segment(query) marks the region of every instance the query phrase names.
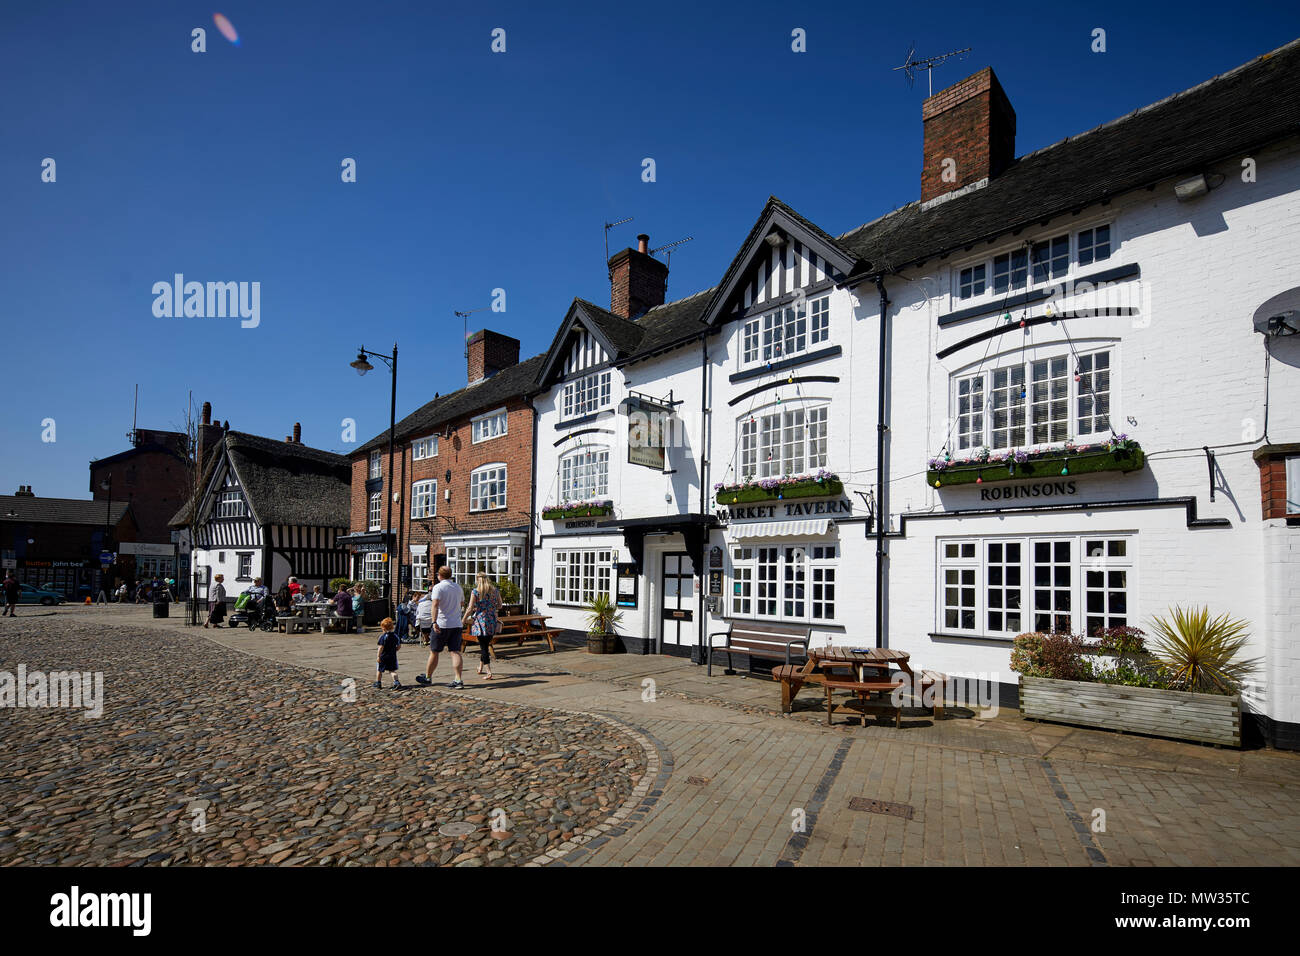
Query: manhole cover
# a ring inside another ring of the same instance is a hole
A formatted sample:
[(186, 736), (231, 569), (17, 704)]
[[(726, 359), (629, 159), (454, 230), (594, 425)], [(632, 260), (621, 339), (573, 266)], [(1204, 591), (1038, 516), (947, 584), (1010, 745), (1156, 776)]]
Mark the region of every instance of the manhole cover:
[(438, 830), (441, 835), (449, 837), (457, 837), (469, 835), (477, 830), (477, 827), (473, 824), (465, 822), (451, 822), (439, 826)]
[(909, 820), (913, 819), (914, 808), (910, 805), (857, 797), (849, 799), (849, 810), (876, 813), (895, 816)]
[(710, 778), (708, 778), (697, 776), (689, 776), (686, 781), (688, 785), (705, 786), (710, 782)]

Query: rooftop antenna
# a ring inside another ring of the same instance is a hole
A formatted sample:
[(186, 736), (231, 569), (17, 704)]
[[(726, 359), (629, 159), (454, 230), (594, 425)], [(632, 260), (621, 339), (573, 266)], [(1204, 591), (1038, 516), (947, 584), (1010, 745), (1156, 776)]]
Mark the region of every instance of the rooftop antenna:
[(680, 240), (649, 250), (650, 255), (662, 251), (666, 251), (665, 260), (665, 265), (670, 265), (671, 250), (677, 246), (693, 240), (694, 237), (687, 237)]
[(933, 96), (933, 69), (948, 59), (954, 57), (962, 57), (972, 49), (966, 48), (931, 57), (915, 59), (915, 48), (914, 43), (908, 52), (904, 65), (893, 68), (894, 71), (903, 70), (910, 88), (912, 88), (916, 70), (923, 70), (927, 72), (929, 96)]
[(468, 359), (468, 331), (467, 320), (469, 316), (479, 311), (487, 310), (490, 307), (482, 307), (467, 311), (454, 310), (455, 315), (462, 318), (463, 322), (463, 334), (465, 347), (464, 354), (464, 358)]
[(605, 260), (607, 263), (609, 259), (608, 246), (608, 234), (610, 229), (616, 226), (624, 224), (633, 221), (633, 217), (628, 217), (616, 222), (604, 222), (604, 229)]
[(133, 447), (138, 444), (137, 437), (138, 401), (138, 395), (139, 387), (137, 382), (134, 388), (135, 394), (133, 408), (133, 421), (131, 433), (127, 436)]

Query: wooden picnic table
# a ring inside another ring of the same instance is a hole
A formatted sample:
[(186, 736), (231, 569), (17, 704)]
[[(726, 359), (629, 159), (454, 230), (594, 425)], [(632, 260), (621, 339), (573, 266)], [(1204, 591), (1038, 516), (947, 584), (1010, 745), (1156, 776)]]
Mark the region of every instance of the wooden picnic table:
[(891, 666), (896, 666), (910, 678), (913, 676), (909, 663), (910, 653), (890, 648), (852, 648), (828, 647), (810, 649), (807, 666), (810, 672), (813, 668), (832, 669), (850, 667), (854, 670), (859, 681), (863, 680), (865, 672), (869, 669), (878, 670), (887, 673)]
[[(554, 652), (554, 636), (559, 634), (561, 630), (546, 628), (546, 622), (550, 616), (538, 614), (499, 615), (497, 619), (502, 625), (503, 631), (489, 639), (488, 646), (491, 657), (495, 659), (495, 643), (505, 638), (516, 638), (517, 646), (521, 646), (526, 638), (537, 637), (545, 639), (550, 652)], [(462, 637), (465, 643), (476, 643), (479, 639), (466, 628)]]

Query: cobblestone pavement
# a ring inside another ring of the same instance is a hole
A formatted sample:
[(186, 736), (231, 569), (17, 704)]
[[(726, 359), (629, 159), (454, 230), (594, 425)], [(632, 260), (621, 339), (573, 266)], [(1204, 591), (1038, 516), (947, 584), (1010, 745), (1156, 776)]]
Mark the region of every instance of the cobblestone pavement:
[[(606, 720), (459, 698), (453, 692), (434, 689), (374, 690), (367, 681), (343, 681), (336, 675), (258, 659), (187, 634), (140, 628), (105, 627), (61, 615), (8, 620), (0, 630), (0, 671), (102, 671), (104, 708), (100, 719), (68, 708), (0, 709), (4, 759), (0, 767), (0, 864), (419, 864), (520, 865), (603, 823), (629, 799), (647, 767), (644, 744)], [(461, 822), (468, 834), (444, 837), (438, 827)]]
[[(1026, 721), (1013, 712), (997, 716), (961, 710), (958, 718), (935, 722), (919, 711), (907, 711), (902, 729), (883, 724), (826, 726), (824, 714), (808, 709), (786, 717), (776, 712), (777, 688), (769, 681), (705, 674), (689, 662), (664, 657), (593, 656), (565, 647), (552, 654), (527, 646), (504, 649), (493, 683), (480, 682), (469, 667), (466, 694), (474, 698), (601, 715), (618, 721), (648, 747), (646, 770), (628, 804), (592, 838), (581, 834), (550, 849), (542, 861), (560, 865), (746, 865), (1027, 864), (1066, 865), (1298, 865), (1300, 855), (1300, 755), (1263, 750), (1239, 751)], [(288, 635), (183, 628), (177, 620), (153, 621), (132, 610), (103, 609), (97, 619), (185, 637), (203, 655), (204, 637), (271, 660), (364, 678), (373, 662), (372, 636)], [(401, 663), (409, 674), (423, 662), (424, 653), (407, 646)], [(57, 612), (86, 618), (91, 610)]]

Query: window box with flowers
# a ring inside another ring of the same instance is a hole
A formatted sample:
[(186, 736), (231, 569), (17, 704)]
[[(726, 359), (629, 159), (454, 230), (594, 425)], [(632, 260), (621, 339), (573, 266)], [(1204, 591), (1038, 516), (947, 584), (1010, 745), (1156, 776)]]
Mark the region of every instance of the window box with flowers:
[(1077, 445), (1068, 442), (1063, 445), (1028, 449), (1018, 449), (993, 455), (986, 446), (970, 457), (959, 459), (943, 456), (929, 459), (926, 483), (937, 488), (963, 484), (1049, 478), (1104, 472), (1129, 472), (1141, 469), (1144, 464), (1144, 453), (1137, 441), (1122, 434), (1099, 443)]
[(797, 476), (772, 477), (756, 479), (747, 477), (744, 482), (734, 485), (715, 484), (715, 499), (720, 506), (781, 499), (836, 496), (843, 493), (843, 485), (838, 476), (821, 469), (816, 474)]
[(606, 516), (613, 513), (613, 502), (609, 500), (574, 502), (566, 501), (558, 505), (544, 508), (541, 515), (544, 520), (563, 520), (567, 519)]

